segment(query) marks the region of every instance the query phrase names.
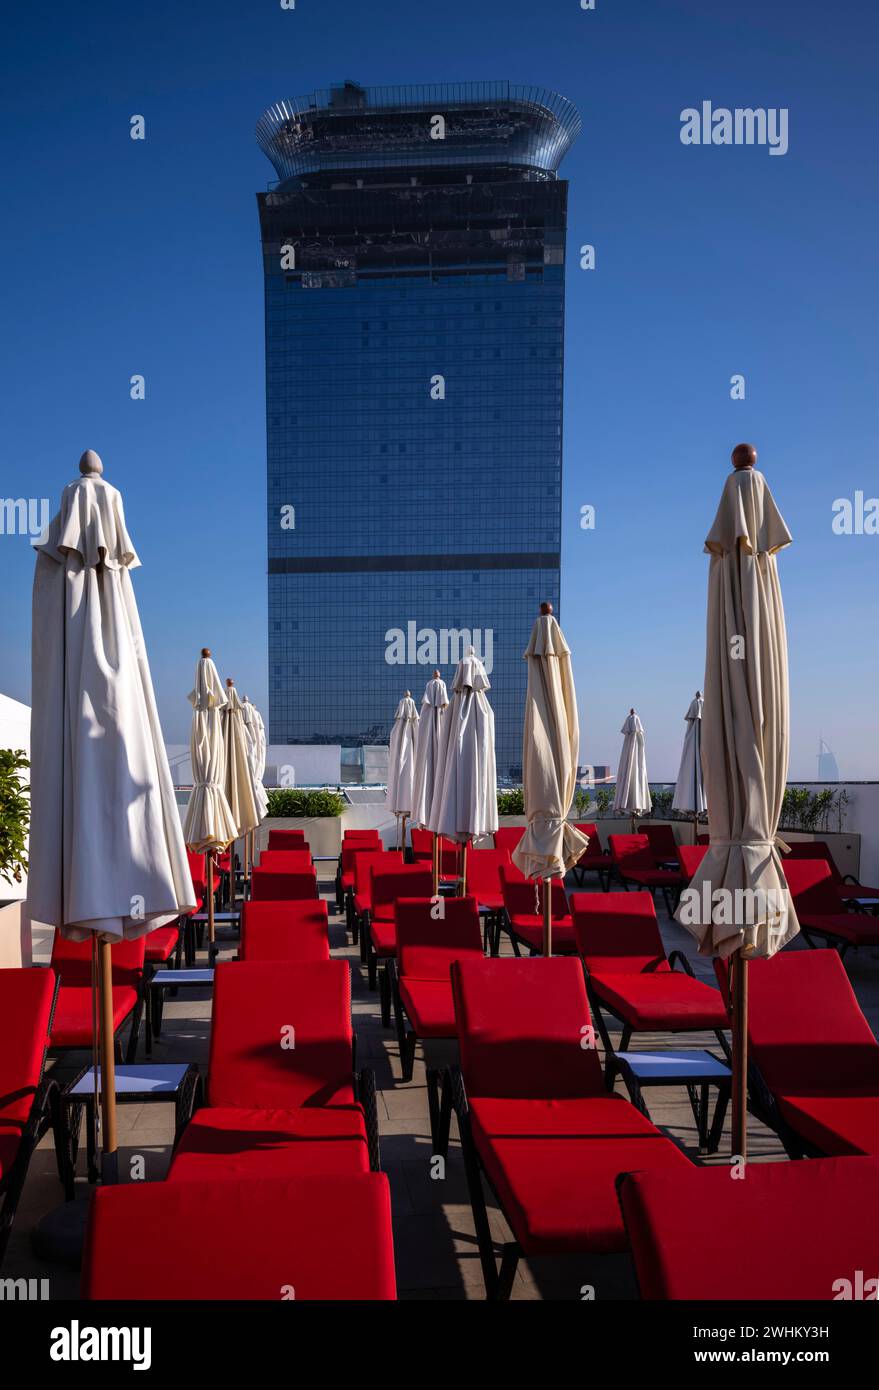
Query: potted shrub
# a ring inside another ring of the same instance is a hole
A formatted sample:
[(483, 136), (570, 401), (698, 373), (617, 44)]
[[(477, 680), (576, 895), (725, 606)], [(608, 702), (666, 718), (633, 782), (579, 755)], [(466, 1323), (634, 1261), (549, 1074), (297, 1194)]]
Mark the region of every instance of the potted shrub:
[(257, 833), (257, 847), (262, 850), (267, 846), (269, 831), (273, 828), (302, 828), (314, 856), (338, 856), (341, 844), (341, 818), (346, 804), (342, 795), (335, 791), (295, 788), (281, 788), (267, 792), (268, 806), (266, 816)]
[(0, 967), (22, 965), (23, 919), (21, 893), (13, 891), (21, 885), (28, 867), (27, 854), (27, 835), (30, 817), (29, 788), (23, 777), (30, 765), (23, 750), (0, 749)]
[(844, 829), (849, 799), (846, 788), (823, 787), (815, 792), (808, 787), (790, 785), (785, 789), (779, 826), (779, 835), (788, 842), (819, 839), (825, 841), (841, 873), (859, 877), (860, 863), (860, 833)]

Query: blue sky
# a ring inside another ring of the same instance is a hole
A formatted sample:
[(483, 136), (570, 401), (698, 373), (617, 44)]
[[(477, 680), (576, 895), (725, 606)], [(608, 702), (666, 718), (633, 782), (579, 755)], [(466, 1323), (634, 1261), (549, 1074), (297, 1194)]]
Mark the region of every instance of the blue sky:
[[(257, 704), (266, 696), (263, 318), (256, 193), (273, 175), (252, 134), (266, 105), (349, 77), (369, 85), (500, 78), (546, 85), (573, 99), (583, 115), (584, 132), (561, 170), (571, 183), (568, 252), (562, 622), (575, 657), (585, 761), (616, 763), (624, 714), (635, 703), (646, 726), (651, 777), (674, 777), (688, 702), (703, 675), (706, 562), (702, 549), (735, 441), (751, 439), (795, 540), (780, 562), (790, 637), (793, 777), (815, 777), (818, 734), (830, 741), (846, 778), (879, 777), (876, 728), (878, 535), (833, 535), (834, 499), (879, 493), (877, 458), (876, 15), (868, 1), (709, 4), (702, 0), (600, 0), (587, 12), (574, 0), (446, 0), (441, 6), (301, 0), (288, 12), (275, 0), (62, 4), (49, 0), (7, 18), (0, 141), (3, 176), (0, 496), (58, 496), (86, 446), (101, 452), (108, 480), (121, 488), (142, 567), (134, 578), (167, 739), (187, 738), (193, 661), (205, 641)], [(28, 701), (31, 551), (25, 538), (0, 536), (0, 691)], [(686, 147), (679, 142), (680, 112), (707, 99), (719, 107), (788, 107), (790, 151), (773, 158), (765, 147)], [(580, 271), (576, 252), (584, 242), (596, 245), (597, 270)], [(146, 401), (129, 400), (129, 376), (146, 375)], [(147, 140), (129, 140), (130, 115), (146, 116)], [(746, 377), (746, 400), (729, 399), (733, 373)], [(596, 530), (580, 530), (580, 508), (596, 507)]]

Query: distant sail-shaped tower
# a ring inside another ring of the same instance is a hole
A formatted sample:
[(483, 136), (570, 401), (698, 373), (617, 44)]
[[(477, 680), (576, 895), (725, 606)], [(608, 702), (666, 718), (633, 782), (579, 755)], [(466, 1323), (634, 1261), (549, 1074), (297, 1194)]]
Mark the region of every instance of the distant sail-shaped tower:
[(819, 741), (818, 764), (818, 782), (837, 782), (841, 780), (839, 766), (835, 755), (822, 737)]

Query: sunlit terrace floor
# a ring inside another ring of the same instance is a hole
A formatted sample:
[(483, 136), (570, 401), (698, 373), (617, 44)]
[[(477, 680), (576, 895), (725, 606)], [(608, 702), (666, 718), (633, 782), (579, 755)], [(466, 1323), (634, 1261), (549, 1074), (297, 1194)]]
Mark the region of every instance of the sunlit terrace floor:
[[(323, 883), (322, 892), (330, 901), (330, 936), (334, 956), (350, 960), (358, 1065), (374, 1067), (377, 1083), (382, 1162), (392, 1188), (397, 1279), (401, 1298), (483, 1298), (484, 1290), (455, 1121), (444, 1180), (431, 1177), (431, 1148), (423, 1063), (417, 1060), (412, 1082), (402, 1084), (396, 1035), (381, 1026), (377, 993), (370, 993), (358, 953), (346, 938), (343, 920), (336, 913), (331, 883)], [(75, 1298), (78, 1293), (78, 1275), (62, 1266), (42, 1264), (31, 1252), (29, 1233), (40, 1217), (62, 1200), (50, 1134), (34, 1155), (2, 1271), (4, 1277), (28, 1276), (48, 1279), (51, 1298)], [(512, 1296), (516, 1299), (580, 1299), (582, 1286), (592, 1286), (598, 1299), (628, 1299), (637, 1297), (630, 1261), (624, 1256), (520, 1261)], [(143, 1156), (148, 1180), (162, 1180), (168, 1165), (173, 1134), (173, 1105), (119, 1106), (120, 1176), (125, 1181), (135, 1156)], [(209, 993), (188, 990), (166, 1001), (163, 1034), (153, 1049), (155, 1061), (194, 1061), (206, 1070), (211, 1007)], [(656, 1088), (645, 1093), (653, 1120), (696, 1161), (724, 1163), (731, 1152), (728, 1122), (717, 1156), (700, 1161), (693, 1115), (684, 1088)], [(861, 1006), (875, 1033), (879, 1028), (879, 951), (850, 952), (845, 962)], [(660, 902), (656, 903), (666, 947), (685, 949), (699, 976), (714, 984), (712, 964), (695, 956), (690, 936), (667, 918)], [(749, 1124), (750, 1156), (756, 1160), (787, 1161), (777, 1138), (751, 1117)], [(714, 1035), (641, 1035), (636, 1038), (637, 1047), (703, 1046), (718, 1050)], [(50, 1064), (59, 1080), (76, 1072), (89, 1059), (84, 1055)], [(490, 1218), (497, 1241), (510, 1239), (500, 1211), (490, 1206)], [(78, 1187), (85, 1192), (84, 1156), (80, 1154)], [(231, 939), (221, 956), (232, 957), (236, 945)], [(160, 1241), (160, 1233), (150, 1232), (142, 1237)]]

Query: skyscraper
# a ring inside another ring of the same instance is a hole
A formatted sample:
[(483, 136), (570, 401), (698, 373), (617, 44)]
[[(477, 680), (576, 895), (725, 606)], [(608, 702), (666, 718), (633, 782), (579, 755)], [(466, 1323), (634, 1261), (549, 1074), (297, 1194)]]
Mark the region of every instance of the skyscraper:
[(403, 689), (419, 698), (435, 665), (447, 679), (470, 639), (490, 670), (500, 777), (519, 775), (526, 669), (522, 656), (540, 600), (559, 602), (566, 184), (556, 174), (581, 125), (574, 106), (554, 93), (502, 82), (374, 89), (350, 83), (272, 106), (258, 122), (257, 137), (281, 181), (258, 198), (264, 258), (267, 392), (270, 741), (277, 743), (331, 742), (353, 747), (385, 741)]

